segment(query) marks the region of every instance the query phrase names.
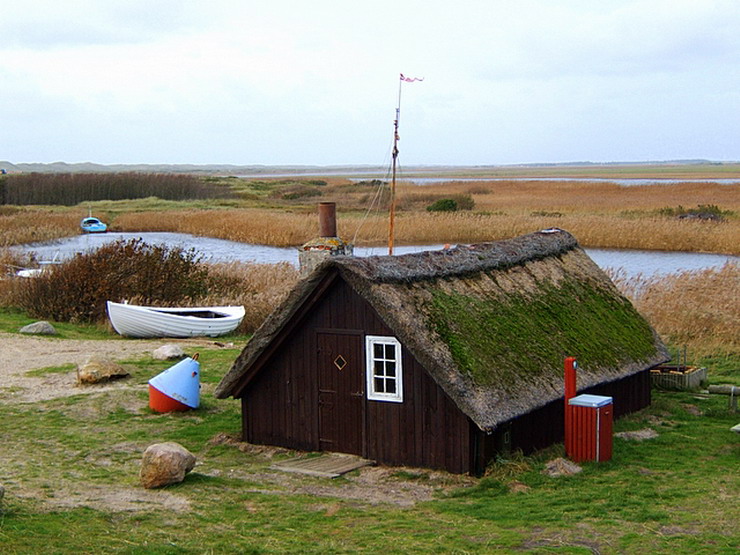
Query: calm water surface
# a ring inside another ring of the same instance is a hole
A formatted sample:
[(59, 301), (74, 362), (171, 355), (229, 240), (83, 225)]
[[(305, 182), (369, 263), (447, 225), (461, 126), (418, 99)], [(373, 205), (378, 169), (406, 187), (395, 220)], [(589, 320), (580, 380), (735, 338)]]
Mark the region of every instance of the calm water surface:
[[(398, 181), (408, 182), (418, 185), (430, 185), (454, 181), (459, 182), (523, 181), (579, 182), (612, 183), (622, 186), (655, 185), (669, 185), (681, 183), (716, 183), (724, 185), (740, 185), (740, 178), (709, 179), (705, 178), (686, 178), (682, 179), (666, 178), (599, 178), (577, 177), (527, 177), (523, 176), (509, 177), (456, 177), (452, 175), (442, 176), (437, 175), (432, 177), (406, 176), (397, 177)], [(298, 179), (313, 177), (344, 177), (355, 182), (376, 179), (390, 181), (389, 174), (374, 174), (370, 172), (345, 173), (338, 170), (333, 172), (280, 173), (240, 175), (236, 176), (245, 179), (278, 178), (294, 178)]]
[[(73, 257), (76, 253), (94, 250), (105, 244), (121, 239), (125, 240), (139, 238), (150, 244), (164, 244), (168, 246), (195, 250), (207, 260), (215, 262), (227, 262), (232, 261), (266, 263), (288, 262), (298, 266), (298, 250), (294, 248), (283, 248), (242, 243), (205, 237), (199, 237), (186, 234), (157, 232), (136, 233), (110, 232), (105, 234), (81, 235), (50, 242), (25, 245), (16, 249), (26, 252), (35, 252), (39, 261), (62, 260)], [(721, 266), (730, 260), (740, 264), (740, 257), (723, 255), (697, 253), (601, 249), (584, 249), (601, 268), (622, 269), (629, 276), (640, 274), (649, 275), (673, 273), (685, 270), (695, 270)], [(394, 249), (396, 255), (427, 250), (441, 249), (443, 244), (422, 246), (401, 246)], [(357, 247), (354, 253), (359, 256), (386, 255), (387, 247)]]

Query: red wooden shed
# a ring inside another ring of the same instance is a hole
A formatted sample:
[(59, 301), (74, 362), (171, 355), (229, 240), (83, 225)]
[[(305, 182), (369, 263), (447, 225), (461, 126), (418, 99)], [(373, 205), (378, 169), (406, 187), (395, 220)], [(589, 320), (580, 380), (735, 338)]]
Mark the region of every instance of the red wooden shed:
[(566, 231), (549, 230), (503, 241), (407, 255), (360, 258), (345, 256), (331, 257), (301, 281), (257, 331), (216, 389), (217, 398), (241, 398), (244, 441), (304, 450), (352, 453), (386, 464), (439, 468), (458, 473), (481, 473), (498, 451), (520, 448), (526, 452), (563, 440), (563, 356), (577, 356), (580, 364), (579, 383), (582, 392), (613, 396), (615, 417), (650, 404), (650, 368), (668, 359), (666, 349), (654, 331)]

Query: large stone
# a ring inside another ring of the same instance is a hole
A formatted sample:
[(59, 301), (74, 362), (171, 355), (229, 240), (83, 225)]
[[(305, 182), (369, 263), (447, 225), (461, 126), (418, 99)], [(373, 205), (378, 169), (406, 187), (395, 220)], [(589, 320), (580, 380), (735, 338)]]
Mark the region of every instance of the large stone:
[(5, 494), (5, 490), (3, 486), (1, 484), (0, 486), (0, 503), (1, 503), (3, 498)]
[(89, 358), (87, 362), (77, 367), (77, 385), (90, 384), (95, 384), (122, 378), (129, 376), (129, 372), (125, 370), (122, 366), (110, 360), (103, 358), (94, 356)]
[(181, 358), (185, 357), (185, 353), (181, 346), (174, 344), (167, 344), (155, 349), (152, 353), (152, 357), (156, 360), (172, 360)]
[(182, 482), (186, 474), (194, 468), (196, 460), (195, 456), (178, 443), (172, 442), (163, 443), (150, 445), (144, 452), (140, 473), (141, 484), (146, 488), (151, 489), (170, 484)]
[(48, 335), (56, 335), (57, 333), (56, 329), (47, 321), (38, 321), (27, 325), (23, 327), (19, 330), (19, 333), (27, 334)]
[(563, 458), (556, 458), (546, 463), (545, 468), (542, 472), (544, 474), (552, 477), (567, 476), (581, 472), (582, 468), (578, 464)]

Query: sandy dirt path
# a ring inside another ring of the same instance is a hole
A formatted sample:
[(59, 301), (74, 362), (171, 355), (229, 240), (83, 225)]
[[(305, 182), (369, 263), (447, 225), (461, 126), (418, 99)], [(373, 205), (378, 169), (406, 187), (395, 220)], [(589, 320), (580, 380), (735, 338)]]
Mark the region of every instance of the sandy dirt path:
[[(188, 339), (184, 340), (163, 339), (155, 340), (120, 339), (110, 340), (76, 340), (37, 336), (28, 336), (0, 332), (0, 403), (21, 403), (41, 401), (83, 393), (85, 389), (77, 386), (74, 372), (52, 373), (40, 377), (28, 376), (27, 373), (31, 370), (68, 364), (82, 364), (94, 355), (117, 361), (147, 356), (160, 346), (171, 343), (180, 343), (187, 353), (201, 346), (212, 345), (212, 340), (205, 339), (199, 340)], [(124, 380), (95, 387), (96, 392), (127, 387)]]

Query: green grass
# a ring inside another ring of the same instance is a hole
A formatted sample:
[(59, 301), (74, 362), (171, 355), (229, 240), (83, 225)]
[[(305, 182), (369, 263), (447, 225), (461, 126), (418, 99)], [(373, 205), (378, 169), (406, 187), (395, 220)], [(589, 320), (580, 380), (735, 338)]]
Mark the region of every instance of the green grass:
[[(389, 469), (383, 481), (363, 483), (360, 472), (334, 481), (270, 471), (273, 460), (298, 454), (286, 450), (240, 448), (213, 439), (222, 434), (240, 434), (239, 401), (214, 399), (212, 390), (240, 352), (241, 340), (232, 348), (201, 348), (202, 406), (196, 411), (158, 415), (148, 408), (147, 380), (173, 363), (144, 358), (120, 361), (133, 373), (119, 388), (91, 394), (89, 388), (74, 396), (30, 404), (13, 404), (0, 399), (0, 483), (7, 489), (0, 513), (0, 550), (4, 553), (260, 553), (391, 552), (474, 553), (481, 552), (582, 553), (735, 553), (740, 547), (737, 462), (740, 457), (740, 437), (728, 430), (740, 417), (727, 411), (726, 397), (680, 392), (655, 392), (652, 407), (616, 422), (616, 431), (655, 429), (660, 437), (642, 442), (614, 439), (614, 458), (606, 463), (585, 463), (582, 474), (554, 479), (541, 474), (546, 461), (562, 454), (562, 444), (528, 457), (517, 455), (493, 464), (487, 477), (479, 480), (419, 469)], [(142, 450), (158, 441), (177, 441), (196, 454), (199, 463), (183, 483), (149, 493), (137, 484)], [(398, 491), (435, 487), (436, 497), (410, 507), (362, 501), (383, 486)], [(738, 378), (736, 368), (728, 363), (725, 377)], [(517, 493), (510, 489), (513, 482), (530, 489)], [(0, 324), (10, 317), (0, 312)]]
[(68, 373), (76, 370), (76, 365), (70, 363), (57, 366), (47, 367), (34, 369), (27, 372), (26, 371), (26, 375), (32, 377), (41, 377), (52, 374), (59, 374)]
[(707, 367), (709, 378), (714, 383), (718, 383), (736, 385), (740, 386), (740, 353), (734, 352), (703, 356), (696, 363), (701, 367)]
[[(105, 326), (99, 325), (83, 325), (52, 321), (51, 323), (58, 332), (54, 337), (62, 339), (108, 339), (116, 337), (120, 337), (108, 330)], [(40, 320), (37, 318), (31, 318), (24, 311), (5, 307), (0, 308), (0, 332), (13, 333), (17, 333), (22, 327)]]

